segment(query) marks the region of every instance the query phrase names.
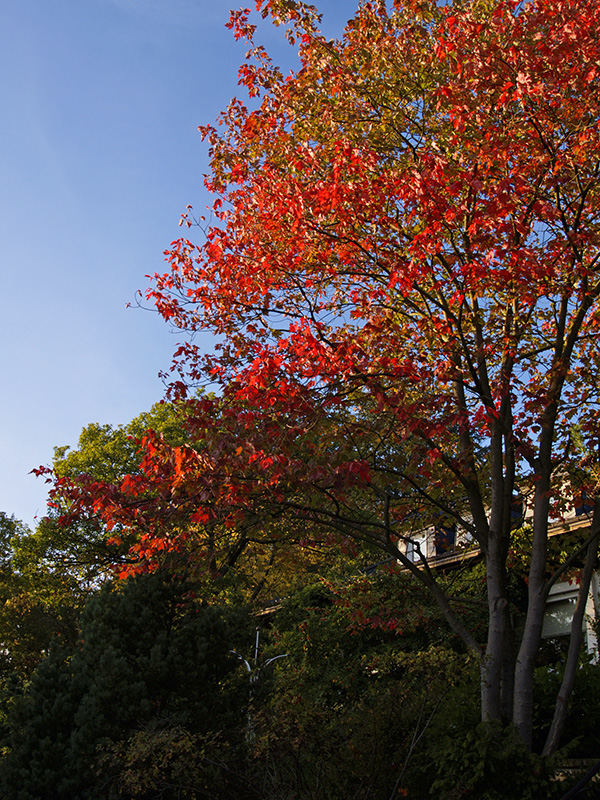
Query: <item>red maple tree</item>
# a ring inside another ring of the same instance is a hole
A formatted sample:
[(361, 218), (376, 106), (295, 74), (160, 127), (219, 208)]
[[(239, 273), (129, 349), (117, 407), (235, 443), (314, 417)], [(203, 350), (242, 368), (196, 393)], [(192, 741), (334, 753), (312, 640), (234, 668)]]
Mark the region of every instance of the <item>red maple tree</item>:
[[(581, 451), (597, 452), (600, 262), (600, 41), (597, 35), (598, 0), (556, 0), (460, 2), (363, 2), (338, 41), (324, 38), (312, 7), (290, 0), (258, 1), (263, 16), (285, 25), (289, 40), (299, 48), (300, 67), (285, 76), (254, 41), (249, 10), (232, 13), (230, 23), (236, 37), (249, 39), (250, 51), (239, 76), (251, 99), (248, 106), (235, 99), (215, 125), (200, 129), (210, 144), (212, 171), (205, 184), (216, 195), (201, 243), (184, 238), (170, 245), (166, 274), (156, 274), (147, 295), (167, 321), (189, 334), (208, 329), (222, 338), (219, 350), (206, 358), (190, 339), (176, 353), (172, 394), (181, 400), (188, 387), (206, 381), (223, 387), (219, 397), (190, 401), (191, 438), (199, 445), (173, 448), (149, 434), (140, 473), (117, 487), (56, 487), (109, 522), (140, 529), (139, 554), (149, 556), (210, 528), (234, 536), (272, 515), (310, 521), (312, 536), (320, 530), (368, 541), (385, 550), (431, 589), (453, 628), (481, 661), (482, 718), (512, 720), (526, 743), (531, 741), (534, 659), (540, 643), (546, 596), (568, 563), (549, 577), (546, 546), (552, 505), (563, 503), (568, 476), (581, 475)], [(482, 645), (456, 616), (423, 552), (416, 560), (405, 552), (415, 534), (441, 516), (452, 518), (481, 549), (486, 565), (489, 619), (487, 642)], [(507, 575), (514, 498), (526, 477), (531, 490), (532, 545), (528, 560), (528, 605), (525, 623), (517, 641), (511, 617)], [(595, 509), (581, 594), (596, 558), (600, 517)], [(578, 650), (576, 624), (564, 691)], [(554, 749), (560, 725), (558, 720), (545, 749)], [(193, 229), (191, 211), (182, 220)]]

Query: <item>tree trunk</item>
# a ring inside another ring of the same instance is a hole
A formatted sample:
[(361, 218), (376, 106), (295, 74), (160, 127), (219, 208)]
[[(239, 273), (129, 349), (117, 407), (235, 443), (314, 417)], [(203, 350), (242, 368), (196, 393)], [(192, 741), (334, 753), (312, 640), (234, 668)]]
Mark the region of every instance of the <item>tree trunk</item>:
[(515, 664), (514, 641), (514, 628), (509, 608), (507, 608), (507, 617), (505, 633), (505, 641), (503, 647), (503, 655), (501, 685), (501, 719), (505, 725), (512, 721), (514, 694), (514, 678)]
[(545, 581), (549, 503), (549, 469), (545, 476), (539, 478), (536, 486), (534, 508), (532, 553), (528, 581), (528, 605), (525, 623), (515, 667), (515, 680), (513, 706), (513, 722), (521, 738), (528, 748), (531, 748), (532, 740), (533, 689), (535, 658), (540, 644), (546, 598)]
[(506, 597), (503, 564), (498, 552), (498, 543), (491, 538), (486, 564), (488, 603), (488, 637), (485, 655), (481, 664), (481, 715), (482, 721), (500, 720), (502, 716), (502, 681), (508, 618), (508, 601)]
[(547, 736), (542, 755), (547, 756), (552, 755), (558, 747), (567, 716), (569, 701), (575, 679), (578, 659), (583, 637), (583, 620), (592, 576), (597, 560), (600, 529), (600, 501), (595, 500), (592, 524), (593, 538), (588, 545), (575, 608), (571, 625), (569, 647), (562, 682), (557, 696), (553, 719)]

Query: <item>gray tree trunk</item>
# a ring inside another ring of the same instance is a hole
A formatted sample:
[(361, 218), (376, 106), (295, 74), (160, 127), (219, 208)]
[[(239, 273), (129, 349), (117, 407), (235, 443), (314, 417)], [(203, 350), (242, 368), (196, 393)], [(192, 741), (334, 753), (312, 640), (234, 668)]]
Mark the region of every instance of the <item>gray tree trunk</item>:
[(547, 736), (542, 755), (548, 756), (554, 753), (558, 747), (567, 717), (569, 702), (575, 679), (579, 654), (583, 638), (583, 622), (588, 595), (593, 572), (597, 563), (598, 549), (598, 544), (600, 536), (600, 501), (595, 500), (592, 524), (592, 539), (588, 545), (575, 608), (571, 625), (569, 647), (562, 682), (556, 701), (553, 719)]
[(528, 581), (528, 607), (520, 646), (516, 661), (513, 706), (513, 723), (525, 745), (531, 749), (532, 739), (533, 690), (535, 659), (540, 642), (546, 601), (545, 579), (549, 506), (549, 469), (538, 481), (535, 492), (532, 553)]

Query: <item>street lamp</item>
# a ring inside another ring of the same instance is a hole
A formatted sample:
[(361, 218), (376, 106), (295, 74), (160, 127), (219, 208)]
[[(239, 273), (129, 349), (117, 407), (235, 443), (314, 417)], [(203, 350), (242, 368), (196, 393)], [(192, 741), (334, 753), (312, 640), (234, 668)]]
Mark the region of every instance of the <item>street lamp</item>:
[(228, 651), (240, 660), (245, 666), (247, 670), (249, 679), (249, 695), (246, 736), (246, 742), (250, 743), (254, 741), (255, 735), (252, 717), (252, 703), (254, 695), (254, 688), (258, 681), (263, 670), (277, 660), (288, 656), (287, 652), (267, 659), (260, 665), (258, 659), (260, 630), (257, 626), (255, 641), (254, 652), (251, 665), (248, 660), (234, 650)]

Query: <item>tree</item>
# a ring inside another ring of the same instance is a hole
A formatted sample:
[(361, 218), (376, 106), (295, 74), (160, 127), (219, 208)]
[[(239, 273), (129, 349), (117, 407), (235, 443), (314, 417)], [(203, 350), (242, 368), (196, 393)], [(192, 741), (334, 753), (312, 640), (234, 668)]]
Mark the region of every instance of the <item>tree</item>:
[[(72, 482), (96, 488), (105, 484), (118, 484), (128, 475), (132, 481), (140, 461), (139, 453), (140, 441), (149, 429), (156, 431), (171, 445), (179, 445), (186, 441), (186, 428), (183, 414), (174, 403), (155, 403), (152, 408), (123, 425), (91, 423), (83, 428), (76, 447), (55, 446), (51, 472), (60, 479), (64, 488)], [(114, 577), (116, 565), (127, 561), (128, 548), (135, 542), (124, 534), (122, 543), (117, 543), (117, 530), (109, 530), (98, 516), (75, 504), (65, 493), (50, 504), (48, 516), (40, 521), (29, 542), (32, 557), (74, 580), (84, 589), (97, 588), (100, 583)], [(46, 470), (42, 468), (33, 472), (44, 475)]]
[[(114, 426), (91, 423), (82, 430), (77, 448), (56, 447), (52, 467), (35, 470), (39, 475), (52, 475), (61, 491), (51, 491), (49, 515), (42, 520), (28, 542), (33, 557), (74, 578), (84, 587), (95, 586), (119, 573), (123, 578), (169, 562), (171, 570), (199, 580), (208, 575), (213, 585), (210, 594), (234, 595), (243, 602), (269, 601), (295, 589), (326, 564), (331, 569), (332, 556), (307, 538), (305, 522), (286, 520), (286, 547), (280, 547), (281, 511), (274, 512), (268, 521), (263, 508), (233, 528), (225, 525), (190, 522), (183, 497), (171, 484), (171, 473), (161, 482), (158, 467), (163, 453), (173, 468), (180, 469), (181, 447), (193, 437), (196, 450), (211, 448), (216, 436), (222, 440), (229, 435), (224, 418), (222, 428), (202, 432), (198, 426), (198, 408), (208, 408), (216, 425), (220, 399), (200, 393), (194, 400), (192, 414), (188, 404), (156, 403), (149, 413), (143, 413), (125, 425)], [(122, 511), (123, 524), (117, 519), (122, 490), (137, 495), (135, 501)], [(126, 523), (134, 512), (137, 521), (133, 531)], [(291, 542), (304, 543), (303, 547), (290, 547)]]
[[(244, 609), (209, 606), (193, 598), (193, 585), (157, 574), (135, 578), (113, 587), (107, 585), (88, 604), (82, 618), (80, 639), (73, 648), (54, 648), (33, 674), (28, 686), (9, 711), (0, 778), (3, 798), (28, 798), (167, 797), (235, 797), (235, 753), (243, 740), (246, 682), (228, 648), (250, 639), (248, 618)], [(141, 751), (152, 742), (162, 752), (147, 774), (132, 780)], [(175, 760), (189, 757), (190, 741), (204, 748), (193, 755), (193, 770), (171, 769)], [(222, 794), (210, 784), (211, 778), (228, 784)], [(210, 761), (228, 751), (229, 764), (215, 764)], [(124, 784), (131, 791), (120, 792)]]
[(353, 798), (403, 796), (426, 797), (439, 760), (435, 743), (440, 741), (440, 727), (452, 725), (462, 733), (477, 724), (477, 702), (471, 691), (477, 679), (477, 668), (448, 630), (427, 591), (414, 586), (408, 575), (402, 577), (386, 571), (370, 576), (341, 581), (326, 581), (307, 587), (283, 602), (281, 610), (273, 617), (270, 652), (289, 654), (278, 666), (258, 716), (256, 762), (265, 779), (264, 797)]
[[(153, 485), (161, 486), (170, 507), (198, 526), (234, 526), (249, 516), (283, 509), (292, 518), (380, 547), (430, 589), (454, 631), (480, 660), (482, 720), (513, 722), (525, 743), (531, 743), (534, 666), (548, 590), (578, 555), (595, 564), (600, 518), (597, 499), (589, 539), (557, 571), (547, 574), (548, 523), (568, 499), (568, 481), (582, 474), (574, 427), (584, 448), (597, 458), (600, 285), (600, 42), (596, 34), (597, 0), (406, 2), (362, 2), (339, 40), (329, 41), (319, 31), (316, 10), (295, 0), (257, 0), (262, 16), (287, 25), (288, 39), (299, 46), (300, 67), (285, 77), (254, 39), (247, 11), (233, 12), (230, 23), (236, 37), (250, 40), (251, 51), (239, 74), (251, 98), (251, 108), (234, 99), (215, 126), (201, 128), (211, 147), (212, 222), (199, 245), (183, 237), (168, 250), (169, 271), (156, 275), (148, 295), (165, 319), (189, 334), (208, 329), (224, 339), (219, 352), (206, 359), (190, 340), (175, 353), (173, 395), (181, 398), (189, 386), (206, 379), (224, 387), (215, 420), (206, 404), (195, 405), (198, 447), (171, 448), (157, 437), (147, 437), (141, 480), (95, 495), (96, 509), (108, 519), (145, 533), (150, 557), (166, 541), (160, 530), (163, 508), (143, 506)], [(422, 553), (415, 563), (403, 545), (439, 514), (449, 515), (480, 547), (486, 564), (488, 627), (485, 644), (461, 622)], [(513, 498), (526, 484), (531, 491), (532, 545), (527, 561), (528, 601), (523, 630), (514, 631), (507, 577)], [(593, 499), (599, 492), (585, 469), (583, 487)]]
[(25, 683), (33, 670), (47, 653), (53, 640), (61, 641), (65, 644), (74, 642), (77, 635), (77, 620), (79, 609), (83, 604), (83, 594), (73, 579), (62, 573), (54, 571), (48, 564), (38, 558), (35, 537), (24, 524), (0, 511), (0, 683), (3, 693), (8, 690), (12, 682)]

